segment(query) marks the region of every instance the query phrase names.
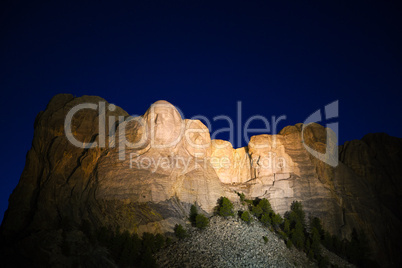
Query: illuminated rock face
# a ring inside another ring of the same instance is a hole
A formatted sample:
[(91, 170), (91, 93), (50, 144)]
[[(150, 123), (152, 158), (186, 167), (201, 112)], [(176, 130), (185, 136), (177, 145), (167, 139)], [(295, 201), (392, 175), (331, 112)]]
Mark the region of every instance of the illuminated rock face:
[[(234, 149), (228, 141), (212, 140), (212, 151), (211, 158), (212, 164), (221, 181), (232, 189), (245, 193), (247, 198), (267, 198), (276, 212), (283, 215), (289, 208), (293, 201), (302, 201), (306, 211), (311, 214), (331, 223), (326, 227), (335, 233), (342, 224), (342, 209), (339, 203), (335, 200), (331, 191), (332, 185), (328, 182), (323, 184), (322, 179), (323, 175), (317, 169), (314, 161), (304, 147), (300, 136), (301, 125), (285, 128), (279, 135), (258, 135), (251, 138), (247, 147)], [(312, 125), (313, 130), (321, 135), (326, 131), (324, 127), (317, 125)], [(313, 138), (309, 142), (312, 146), (326, 141)], [(312, 131), (309, 127), (306, 131), (307, 137)]]
[(148, 132), (148, 140), (152, 142), (152, 146), (157, 147), (167, 148), (171, 148), (178, 143), (182, 136), (180, 132), (184, 131), (185, 126), (180, 114), (174, 106), (168, 102), (161, 100), (163, 101), (158, 101), (151, 105), (151, 106), (146, 112), (143, 117), (146, 123)]
[(293, 161), (291, 157), (285, 152), (284, 139), (281, 135), (259, 135), (251, 138), (250, 142), (248, 147), (252, 164), (253, 182), (250, 192), (251, 197), (265, 197), (272, 201), (273, 209), (282, 214), (289, 209), (289, 200), (294, 200), (295, 195), (293, 190), (295, 185), (294, 182), (296, 176), (300, 176), (300, 171), (298, 167)]
[[(301, 201), (308, 215), (320, 217), (327, 230), (345, 237), (349, 236), (353, 227), (366, 231), (377, 258), (386, 263), (399, 260), (400, 245), (401, 207), (400, 193), (402, 188), (401, 180), (402, 144), (401, 139), (378, 134), (368, 135), (360, 141), (352, 141), (340, 147), (340, 163), (335, 169), (310, 155), (306, 150), (301, 139), (302, 124), (285, 127), (278, 135), (260, 135), (252, 137), (248, 146), (236, 149), (227, 141), (211, 140), (207, 127), (201, 121), (183, 119), (173, 105), (165, 101), (158, 101), (151, 106), (142, 117), (132, 118), (121, 108), (110, 105), (101, 97), (85, 96), (76, 99), (71, 95), (57, 95), (50, 102), (45, 111), (39, 113), (36, 119), (34, 137), (20, 181), (9, 200), (9, 207), (1, 226), (0, 235), (13, 241), (34, 260), (38, 256), (43, 259), (43, 252), (59, 251), (63, 238), (60, 231), (67, 219), (77, 227), (85, 220), (89, 221), (94, 229), (104, 226), (118, 227), (131, 232), (171, 232), (176, 223), (184, 223), (188, 216), (190, 205), (196, 202), (205, 213), (211, 213), (219, 196), (226, 196), (234, 201), (239, 201), (235, 192), (243, 192), (247, 198), (268, 198), (276, 212), (283, 214), (294, 200)], [(64, 123), (67, 114), (72, 108), (84, 102), (106, 107), (103, 115), (96, 109), (85, 109), (76, 113), (71, 123), (71, 131), (77, 140), (86, 144), (96, 143), (104, 146), (87, 149), (73, 146), (66, 137)], [(326, 142), (326, 128), (313, 123), (304, 132), (305, 142), (308, 146), (322, 152)], [(106, 122), (103, 135), (99, 123), (103, 118)], [(393, 239), (386, 235), (390, 232), (394, 234)]]
[(222, 140), (212, 140), (212, 152), (210, 158), (210, 162), (214, 168), (220, 179), (223, 183), (228, 184), (235, 184), (244, 183), (248, 181), (252, 178), (251, 173), (250, 158), (246, 147), (235, 149), (234, 150), (230, 142)]
[[(137, 133), (130, 138), (135, 141), (144, 140), (145, 142), (138, 147), (126, 148), (123, 159), (119, 161), (119, 155), (121, 151), (117, 148), (111, 148), (108, 153), (98, 161), (98, 189), (95, 198), (105, 200), (125, 200), (125, 202), (144, 203), (149, 202), (158, 203), (175, 198), (186, 204), (191, 204), (195, 202), (208, 213), (212, 212), (218, 198), (226, 194), (217, 175), (207, 159), (210, 153), (211, 142), (208, 129), (198, 120), (183, 120), (175, 107), (166, 101), (156, 101), (147, 111), (141, 119), (135, 120), (133, 124), (128, 123), (123, 133), (117, 133), (117, 137), (128, 133)], [(164, 226), (160, 226), (161, 230), (168, 231)], [(137, 131), (141, 127), (146, 131)]]

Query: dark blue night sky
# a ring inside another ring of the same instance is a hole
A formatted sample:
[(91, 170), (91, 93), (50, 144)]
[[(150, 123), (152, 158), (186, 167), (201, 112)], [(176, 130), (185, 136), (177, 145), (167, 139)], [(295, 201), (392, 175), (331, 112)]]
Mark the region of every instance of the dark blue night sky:
[[(143, 114), (151, 103), (160, 99), (167, 100), (180, 108), (186, 118), (201, 114), (212, 120), (217, 115), (227, 115), (236, 120), (237, 100), (242, 102), (244, 120), (257, 113), (266, 117), (286, 115), (287, 119), (282, 121), (278, 128), (304, 121), (310, 114), (331, 102), (339, 99), (339, 139), (341, 144), (348, 140), (359, 139), (369, 132), (383, 132), (402, 138), (402, 49), (402, 9), (400, 4), (369, 1), (308, 1), (264, 1), (96, 1), (7, 1), (0, 3), (0, 39), (1, 139), (3, 146), (1, 157), (0, 221), (8, 204), (8, 197), (17, 184), (25, 163), (25, 155), (30, 148), (33, 135), (33, 123), (38, 112), (44, 109), (52, 96), (58, 93), (70, 93), (74, 95), (97, 95), (121, 107), (131, 114)], [(211, 131), (228, 125), (223, 122), (213, 122)], [(228, 139), (222, 133), (218, 138)], [(252, 126), (261, 127), (257, 121)]]

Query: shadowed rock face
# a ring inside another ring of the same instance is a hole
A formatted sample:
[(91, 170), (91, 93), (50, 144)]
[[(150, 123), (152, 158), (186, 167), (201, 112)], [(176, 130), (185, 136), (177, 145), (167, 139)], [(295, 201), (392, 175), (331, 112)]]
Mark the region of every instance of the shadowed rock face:
[(393, 265), (402, 264), (402, 258), (400, 254), (402, 248), (400, 241), (402, 241), (402, 232), (400, 231), (402, 224), (402, 201), (401, 197), (402, 189), (402, 139), (390, 136), (384, 133), (366, 134), (361, 140), (354, 140), (346, 143), (340, 147), (340, 160), (345, 164), (341, 166), (345, 169), (339, 169), (335, 177), (339, 179), (339, 187), (344, 187), (349, 190), (350, 194), (343, 197), (349, 203), (350, 211), (355, 211), (355, 215), (350, 215), (350, 222), (365, 229), (373, 239), (371, 241), (371, 246), (376, 249), (377, 257), (382, 260), (393, 260)]
[[(350, 141), (339, 147), (340, 164), (334, 168), (317, 159), (307, 152), (301, 138), (302, 124), (286, 127), (278, 135), (260, 135), (252, 137), (248, 146), (236, 149), (227, 141), (211, 140), (209, 132), (205, 125), (197, 120), (183, 119), (175, 107), (166, 101), (155, 102), (142, 117), (132, 118), (121, 108), (109, 105), (103, 98), (91, 96), (75, 98), (71, 95), (62, 94), (54, 97), (43, 112), (39, 113), (35, 122), (35, 131), (31, 149), (27, 154), (26, 165), (18, 185), (10, 197), (9, 206), (2, 223), (0, 232), (3, 244), (11, 254), (14, 249), (20, 256), (36, 263), (58, 264), (64, 261), (60, 246), (65, 236), (64, 231), (66, 224), (77, 227), (86, 219), (94, 229), (108, 225), (132, 232), (171, 232), (176, 223), (183, 223), (186, 219), (190, 205), (196, 202), (205, 213), (211, 213), (219, 196), (226, 196), (233, 200), (238, 198), (234, 191), (243, 192), (249, 198), (268, 198), (276, 211), (283, 214), (294, 200), (301, 201), (308, 215), (320, 217), (325, 227), (333, 233), (348, 237), (354, 227), (367, 233), (376, 257), (385, 265), (400, 263), (400, 245), (401, 207), (402, 140), (383, 134), (369, 134), (360, 141)], [(90, 103), (105, 107), (105, 113), (101, 114), (97, 109), (82, 109), (73, 116), (71, 131), (76, 140), (88, 145), (92, 142), (105, 146), (90, 148), (77, 148), (66, 138), (64, 125), (66, 116), (72, 108), (85, 103)], [(304, 130), (304, 144), (324, 154), (327, 141), (326, 128), (313, 123)], [(98, 125), (105, 118), (105, 132)], [(94, 253), (88, 258), (101, 258)]]

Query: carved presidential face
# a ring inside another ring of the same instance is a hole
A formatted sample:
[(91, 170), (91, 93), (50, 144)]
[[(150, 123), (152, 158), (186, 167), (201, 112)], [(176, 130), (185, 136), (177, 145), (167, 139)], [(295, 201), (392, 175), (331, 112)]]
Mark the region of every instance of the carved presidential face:
[(182, 120), (180, 115), (176, 108), (171, 104), (165, 101), (157, 101), (150, 107), (144, 116), (146, 120), (149, 137), (152, 147), (167, 148), (174, 146), (181, 140), (182, 130)]
[(186, 129), (184, 137), (186, 142), (185, 143), (185, 147), (188, 153), (193, 156), (198, 157), (202, 156), (206, 157), (210, 155), (211, 145), (210, 133), (208, 129), (201, 121), (197, 120), (190, 120), (186, 119), (185, 121), (186, 125)]

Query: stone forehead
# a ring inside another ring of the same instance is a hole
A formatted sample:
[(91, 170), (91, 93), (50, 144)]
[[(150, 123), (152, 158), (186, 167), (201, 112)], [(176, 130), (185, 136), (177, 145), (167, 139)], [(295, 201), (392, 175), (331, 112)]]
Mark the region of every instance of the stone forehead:
[(146, 112), (145, 115), (147, 117), (152, 113), (163, 111), (165, 113), (176, 115), (179, 118), (177, 119), (181, 119), (181, 115), (180, 114), (174, 105), (165, 100), (158, 100), (152, 104)]
[(159, 100), (155, 102), (154, 101), (153, 105), (158, 104), (163, 104), (172, 105), (173, 106), (171, 103), (165, 100)]
[(162, 109), (171, 110), (177, 112), (178, 112), (174, 105), (173, 105), (167, 101), (163, 100), (158, 100), (152, 104), (150, 108), (158, 109)]

